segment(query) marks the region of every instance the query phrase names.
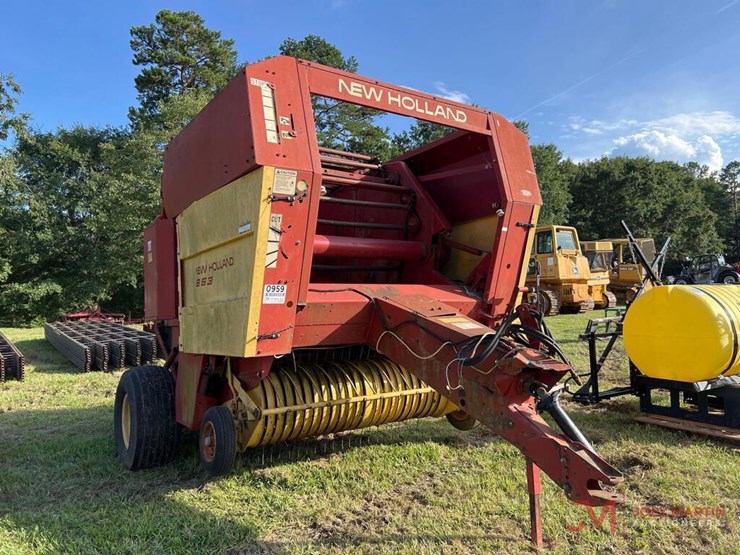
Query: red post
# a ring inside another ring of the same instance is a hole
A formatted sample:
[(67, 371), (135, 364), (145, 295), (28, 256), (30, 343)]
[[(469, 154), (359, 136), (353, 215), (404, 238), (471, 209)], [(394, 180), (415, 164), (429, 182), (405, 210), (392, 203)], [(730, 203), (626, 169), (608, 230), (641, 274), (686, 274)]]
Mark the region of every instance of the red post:
[(531, 527), (531, 539), (536, 549), (543, 549), (542, 527), (540, 509), (540, 496), (541, 492), (540, 469), (529, 459), (527, 459), (527, 479), (529, 498), (529, 504)]

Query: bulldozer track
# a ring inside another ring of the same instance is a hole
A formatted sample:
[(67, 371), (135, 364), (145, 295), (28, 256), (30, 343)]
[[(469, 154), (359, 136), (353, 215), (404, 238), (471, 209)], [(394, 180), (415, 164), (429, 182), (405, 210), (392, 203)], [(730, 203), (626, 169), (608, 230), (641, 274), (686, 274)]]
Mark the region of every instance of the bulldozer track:
[(545, 306), (550, 307), (544, 313), (545, 316), (552, 316), (560, 314), (560, 300), (558, 296), (554, 291), (546, 290), (541, 290), (540, 293), (542, 296), (546, 297), (548, 302)]
[(535, 295), (531, 294), (527, 297), (529, 303), (532, 304), (536, 303), (539, 310), (542, 311), (544, 316), (552, 316), (560, 314), (560, 301), (558, 295), (553, 291), (544, 289), (540, 289), (540, 298), (536, 298)]
[(593, 310), (595, 306), (594, 302), (592, 298), (588, 298), (590, 299), (578, 305), (578, 313), (584, 313), (588, 311)]

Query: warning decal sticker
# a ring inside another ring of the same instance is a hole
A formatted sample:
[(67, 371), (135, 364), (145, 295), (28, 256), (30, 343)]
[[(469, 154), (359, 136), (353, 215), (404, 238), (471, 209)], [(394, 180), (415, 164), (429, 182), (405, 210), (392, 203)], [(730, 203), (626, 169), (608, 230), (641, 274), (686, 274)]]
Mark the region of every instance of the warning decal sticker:
[(463, 329), (474, 329), (484, 327), (479, 323), (469, 319), (465, 317), (457, 316), (447, 317), (439, 318), (439, 320), (447, 324), (452, 325), (458, 328)]
[(272, 194), (279, 194), (283, 195), (294, 196), (296, 192), (297, 171), (276, 168), (275, 171), (272, 190)]

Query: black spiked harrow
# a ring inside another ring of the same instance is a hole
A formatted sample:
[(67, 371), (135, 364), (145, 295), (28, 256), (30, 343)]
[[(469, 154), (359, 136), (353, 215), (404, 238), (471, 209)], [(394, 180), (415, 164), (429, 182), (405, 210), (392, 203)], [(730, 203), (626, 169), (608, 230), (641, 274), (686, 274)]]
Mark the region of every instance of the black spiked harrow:
[(12, 342), (4, 335), (0, 332), (0, 382), (13, 378), (22, 381), (25, 376), (25, 360), (22, 354)]

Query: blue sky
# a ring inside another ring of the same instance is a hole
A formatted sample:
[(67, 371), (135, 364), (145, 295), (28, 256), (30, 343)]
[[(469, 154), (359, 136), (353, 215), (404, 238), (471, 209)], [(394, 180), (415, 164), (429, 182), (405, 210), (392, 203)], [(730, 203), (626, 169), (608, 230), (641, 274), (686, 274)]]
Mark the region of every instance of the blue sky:
[(319, 34), (359, 60), (361, 74), (483, 106), (510, 118), (528, 119), (533, 142), (553, 142), (575, 160), (613, 154), (650, 155), (658, 159), (696, 160), (715, 169), (740, 156), (740, 3), (736, 0), (598, 0), (382, 1), (336, 0), (252, 2), (232, 0), (161, 2), (142, 0), (85, 2), (24, 0), (5, 4), (0, 42), (0, 72), (14, 74), (24, 91), (20, 110), (31, 113), (36, 126), (45, 129), (77, 123), (125, 125), (128, 107), (137, 103), (132, 80), (139, 70), (130, 63), (129, 27), (151, 22), (158, 9), (195, 10), (205, 18), (207, 25), (236, 40), (240, 61), (252, 61), (276, 52), (283, 38)]

